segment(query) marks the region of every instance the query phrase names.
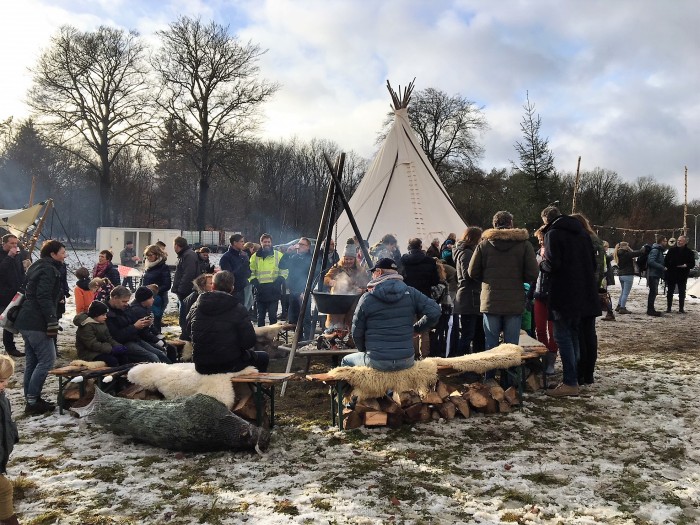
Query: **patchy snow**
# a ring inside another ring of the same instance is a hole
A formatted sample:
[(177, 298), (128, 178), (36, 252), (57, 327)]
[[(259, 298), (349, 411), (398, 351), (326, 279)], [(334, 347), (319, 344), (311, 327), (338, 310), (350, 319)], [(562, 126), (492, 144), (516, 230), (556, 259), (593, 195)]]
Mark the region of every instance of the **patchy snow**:
[[(645, 316), (646, 288), (636, 280), (628, 306), (636, 314), (619, 316), (616, 322), (598, 322), (600, 353), (596, 383), (581, 398), (551, 399), (540, 393), (527, 395), (523, 411), (391, 429), (385, 428), (340, 432), (330, 427), (326, 392), (318, 386), (292, 382), (286, 396), (301, 396), (302, 411), (285, 413), (286, 399), (281, 401), (270, 449), (263, 457), (253, 453), (181, 454), (144, 445), (68, 415), (24, 416), (21, 389), (22, 359), (18, 359), (18, 371), (8, 389), (21, 437), (8, 466), (8, 475), (20, 488), (15, 504), (22, 523), (98, 524), (121, 523), (227, 524), (252, 523), (425, 524), (429, 523), (624, 524), (700, 523), (700, 383), (697, 379), (700, 356), (697, 328), (700, 317), (700, 299), (687, 299), (687, 316), (674, 313), (657, 319)], [(59, 339), (64, 364), (74, 355), (71, 299)], [(56, 396), (57, 381), (50, 377), (46, 385), (46, 398)], [(285, 362), (275, 361), (272, 369), (283, 369)], [(615, 302), (619, 286), (610, 288)], [(666, 300), (658, 297), (657, 308)]]

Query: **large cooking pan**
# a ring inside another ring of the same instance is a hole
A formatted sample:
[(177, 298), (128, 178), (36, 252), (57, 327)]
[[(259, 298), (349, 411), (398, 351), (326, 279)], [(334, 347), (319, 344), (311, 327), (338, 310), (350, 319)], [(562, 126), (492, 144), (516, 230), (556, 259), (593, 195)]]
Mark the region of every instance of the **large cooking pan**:
[(351, 310), (361, 295), (355, 294), (332, 294), (327, 292), (313, 291), (312, 294), (320, 313), (327, 314), (346, 314)]

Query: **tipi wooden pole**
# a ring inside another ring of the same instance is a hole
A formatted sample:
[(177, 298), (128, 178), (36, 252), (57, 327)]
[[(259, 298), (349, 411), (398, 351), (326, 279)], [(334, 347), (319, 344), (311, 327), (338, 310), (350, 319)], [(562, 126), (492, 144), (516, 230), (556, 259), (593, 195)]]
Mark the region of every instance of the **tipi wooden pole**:
[(369, 265), (371, 260), (369, 253), (362, 237), (347, 200), (340, 184), (340, 180), (332, 170), (332, 166), (330, 160), (324, 152), (324, 157), (333, 177), (333, 181), (337, 189), (338, 196), (340, 197), (344, 209), (358, 241), (363, 254), (364, 259)]
[[(302, 330), (304, 318), (306, 313), (306, 308), (310, 299), (310, 291), (312, 286), (320, 249), (318, 242), (314, 247), (312, 259), (302, 300), (300, 312), (294, 334), (286, 368), (286, 372), (289, 373), (291, 369)], [(329, 220), (331, 214), (333, 199), (335, 193), (334, 189), (337, 179), (333, 173), (333, 167), (329, 166), (333, 175), (330, 183), (325, 201), (317, 236), (318, 241), (332, 225)], [(341, 173), (344, 165), (345, 154), (342, 153), (337, 163), (336, 168)], [(280, 395), (283, 397), (286, 391), (287, 382), (285, 381), (282, 386)]]
[(580, 177), (580, 170), (581, 156), (578, 157), (577, 167), (574, 186), (573, 193), (572, 210), (572, 214), (576, 212), (576, 199), (579, 185)]

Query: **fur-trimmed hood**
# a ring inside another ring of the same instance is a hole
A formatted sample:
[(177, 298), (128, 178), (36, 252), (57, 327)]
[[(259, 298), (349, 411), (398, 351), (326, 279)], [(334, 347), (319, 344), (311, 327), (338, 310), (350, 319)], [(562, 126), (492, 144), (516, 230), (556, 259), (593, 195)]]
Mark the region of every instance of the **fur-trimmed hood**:
[(514, 228), (506, 229), (499, 229), (493, 228), (485, 231), (483, 233), (481, 242), (488, 242), (495, 248), (500, 251), (509, 251), (515, 244), (528, 240), (529, 236), (528, 231), (525, 229)]

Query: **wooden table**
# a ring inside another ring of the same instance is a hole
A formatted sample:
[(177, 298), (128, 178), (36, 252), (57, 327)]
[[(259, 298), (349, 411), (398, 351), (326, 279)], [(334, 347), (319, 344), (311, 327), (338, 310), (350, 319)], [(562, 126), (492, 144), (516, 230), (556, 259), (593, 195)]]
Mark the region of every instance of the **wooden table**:
[(270, 428), (274, 427), (275, 415), (275, 385), (292, 379), (297, 375), (294, 373), (253, 373), (249, 374), (233, 376), (230, 383), (239, 384), (250, 384), (253, 388), (254, 397), (256, 408), (256, 421), (259, 427), (263, 423), (266, 397), (270, 399), (270, 419), (269, 417)]

